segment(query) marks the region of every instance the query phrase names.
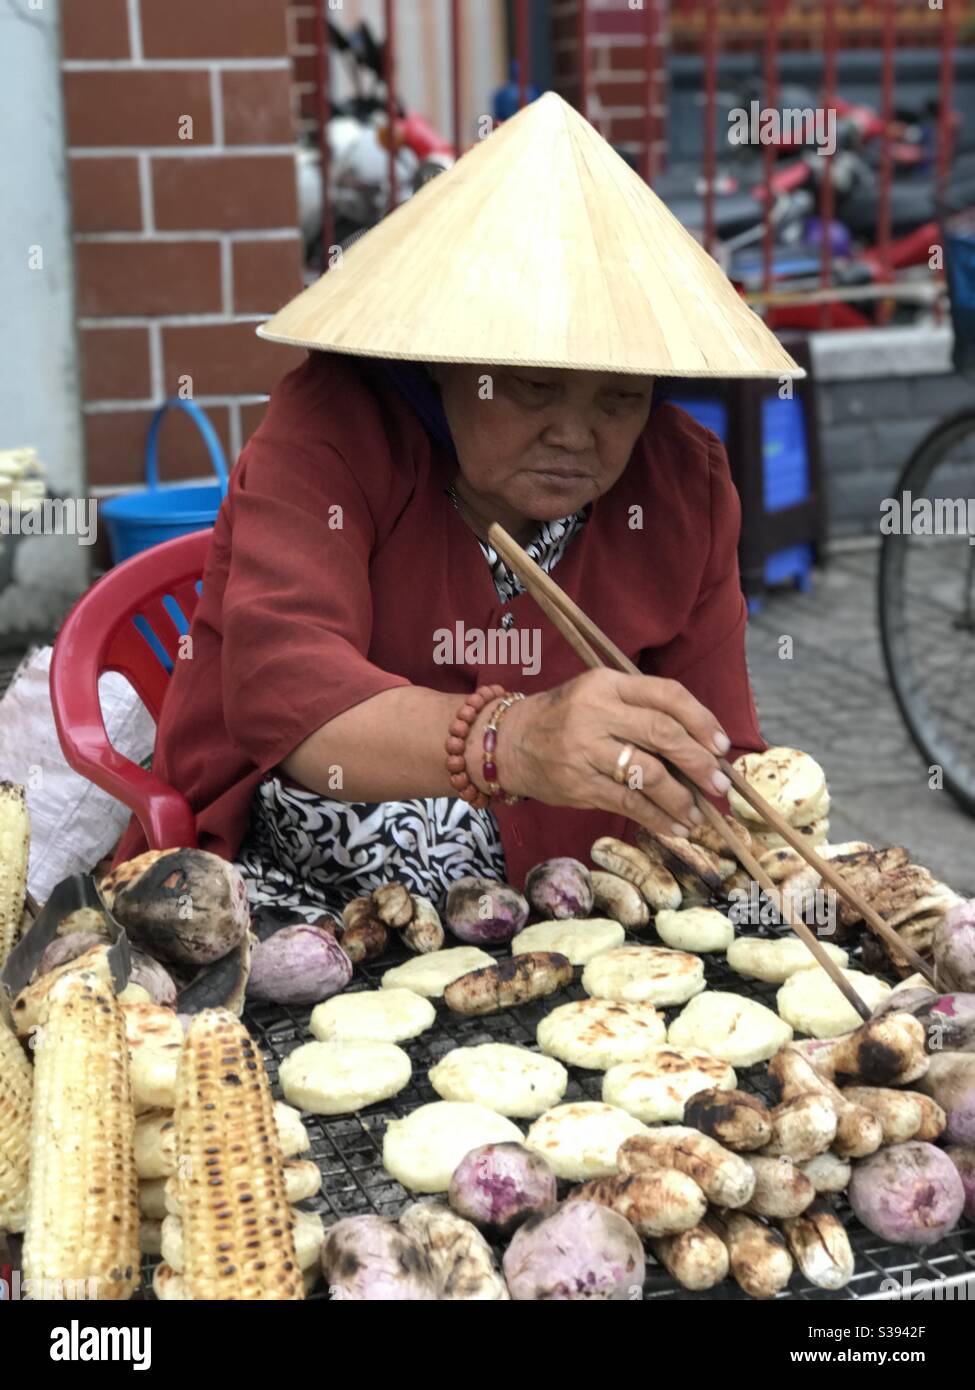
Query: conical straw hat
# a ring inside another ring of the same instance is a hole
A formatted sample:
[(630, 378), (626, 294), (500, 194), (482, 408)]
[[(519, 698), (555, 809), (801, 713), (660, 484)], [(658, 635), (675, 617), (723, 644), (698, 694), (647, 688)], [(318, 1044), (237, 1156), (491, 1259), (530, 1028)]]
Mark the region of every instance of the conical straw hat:
[(722, 271), (641, 179), (584, 118), (556, 94), (548, 92), (498, 128), (348, 249), (340, 261), (257, 331), (269, 340), (349, 354), (437, 362), (541, 366), (681, 377), (801, 377), (802, 371), (753, 311), (744, 303)]

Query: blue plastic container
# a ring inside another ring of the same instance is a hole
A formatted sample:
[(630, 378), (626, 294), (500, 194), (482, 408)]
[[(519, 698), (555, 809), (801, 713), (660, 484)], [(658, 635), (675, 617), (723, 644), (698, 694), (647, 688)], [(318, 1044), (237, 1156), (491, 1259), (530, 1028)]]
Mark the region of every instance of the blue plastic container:
[[(170, 398), (157, 410), (150, 424), (145, 453), (146, 490), (122, 495), (98, 504), (98, 517), (107, 527), (113, 563), (118, 563), (153, 546), (181, 535), (209, 528), (213, 525), (227, 489), (228, 471), (222, 447), (212, 424), (202, 409), (190, 400)], [(158, 486), (158, 436), (165, 414), (172, 408), (182, 409), (194, 421), (203, 437), (218, 481), (215, 485)]]
[[(809, 456), (803, 403), (797, 398), (783, 399), (774, 395), (763, 398), (762, 405), (763, 492), (765, 513), (772, 513), (798, 504), (808, 499), (810, 488)], [(811, 575), (815, 551), (811, 544), (799, 544), (767, 556), (764, 568), (764, 580), (769, 586), (792, 582), (804, 593), (812, 588)], [(684, 410), (701, 425), (709, 429), (727, 445), (727, 409), (721, 399), (667, 396), (670, 402)], [(753, 597), (748, 604), (751, 612), (760, 611), (761, 601)]]

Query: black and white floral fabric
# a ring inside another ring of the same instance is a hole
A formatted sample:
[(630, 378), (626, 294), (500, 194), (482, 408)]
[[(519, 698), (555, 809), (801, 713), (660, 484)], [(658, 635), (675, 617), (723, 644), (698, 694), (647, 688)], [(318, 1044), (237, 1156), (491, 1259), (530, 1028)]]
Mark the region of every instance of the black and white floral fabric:
[[(380, 803), (351, 803), (326, 798), (315, 792), (283, 785), (277, 775), (264, 778), (254, 799), (248, 833), (236, 861), (247, 881), (252, 905), (285, 908), (311, 919), (323, 911), (338, 914), (347, 902), (394, 878), (441, 906), (451, 882), (469, 873), (504, 880), (506, 867), (497, 824), (489, 809), (477, 810), (458, 798), (444, 797)], [(526, 550), (544, 571), (551, 572), (588, 519), (588, 508), (567, 518), (543, 523)], [(491, 545), (480, 542), (501, 602), (509, 602), (524, 588)], [(458, 503), (452, 487), (447, 494), (456, 507)]]

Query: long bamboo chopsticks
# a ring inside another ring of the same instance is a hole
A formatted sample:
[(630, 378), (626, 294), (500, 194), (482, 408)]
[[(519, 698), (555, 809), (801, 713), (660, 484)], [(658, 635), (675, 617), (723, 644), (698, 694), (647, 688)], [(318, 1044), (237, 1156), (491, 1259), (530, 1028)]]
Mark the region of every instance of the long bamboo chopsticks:
[[(630, 674), (642, 674), (636, 666), (528, 555), (497, 522), (489, 528), (488, 539), (532, 596), (588, 667), (607, 665)], [(793, 929), (863, 1019), (870, 1017), (870, 1011), (813, 933), (761, 866), (725, 818), (679, 769), (667, 763), (669, 773), (690, 789), (702, 814), (769, 897), (781, 917)], [(843, 878), (828, 861), (822, 860), (807, 843), (725, 759), (718, 759), (721, 770), (766, 823), (773, 827), (863, 918), (871, 929), (933, 983), (933, 974), (929, 967)], [(603, 660), (596, 649), (601, 649), (607, 659)]]

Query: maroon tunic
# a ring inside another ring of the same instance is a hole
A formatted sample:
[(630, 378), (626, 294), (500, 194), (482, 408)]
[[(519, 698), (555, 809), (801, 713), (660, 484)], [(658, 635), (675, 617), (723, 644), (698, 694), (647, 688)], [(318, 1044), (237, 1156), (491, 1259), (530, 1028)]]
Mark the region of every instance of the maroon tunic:
[[(232, 859), (241, 845), (256, 787), (304, 738), (340, 713), (387, 688), (411, 684), (459, 694), (493, 681), (531, 695), (578, 675), (583, 665), (527, 594), (501, 605), (480, 545), (444, 493), (456, 467), (394, 390), (366, 382), (352, 358), (313, 353), (275, 389), (263, 423), (239, 456), (216, 526), (192, 629), (192, 659), (177, 662), (157, 731), (153, 770), (186, 796), (196, 814), (199, 846)], [(764, 748), (749, 685), (744, 648), (746, 609), (738, 578), (739, 503), (720, 441), (676, 407), (663, 404), (653, 412), (617, 485), (593, 503), (590, 518), (557, 565), (556, 581), (646, 673), (676, 679), (713, 711), (738, 751)], [(609, 813), (550, 807), (530, 800), (496, 810), (510, 881), (520, 886), (531, 865), (559, 854), (587, 860), (590, 845), (600, 834), (630, 835), (631, 823)], [(497, 629), (509, 611), (516, 625), (542, 631), (539, 674), (524, 676), (519, 667), (443, 665), (434, 660), (436, 629)], [(116, 853), (117, 863), (146, 848), (141, 829), (133, 819)], [(636, 507), (642, 508), (643, 529), (632, 528)]]

